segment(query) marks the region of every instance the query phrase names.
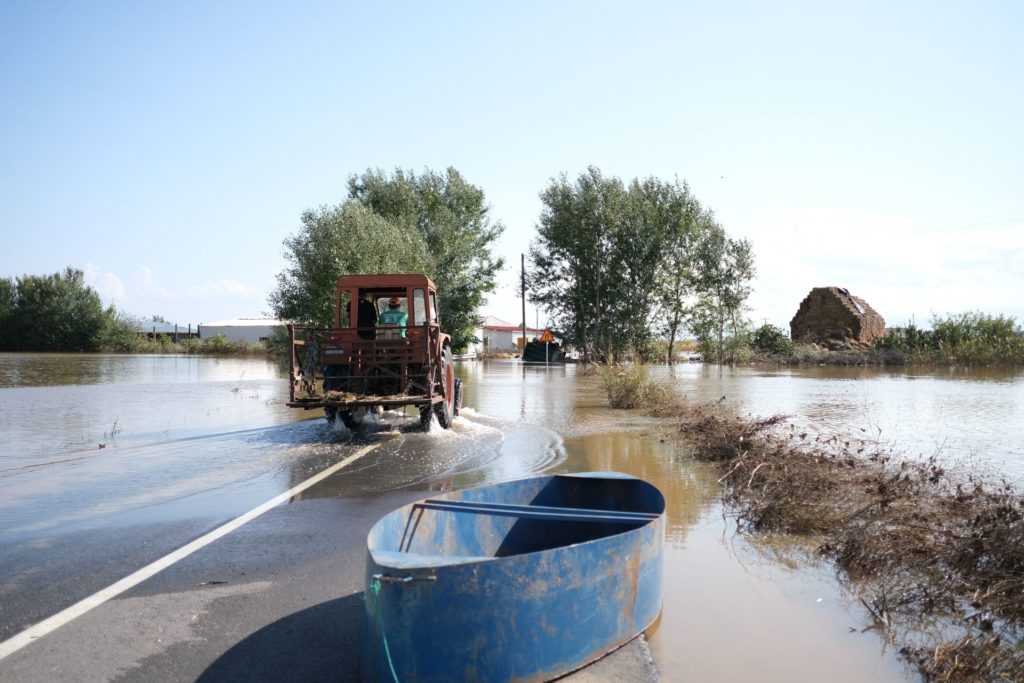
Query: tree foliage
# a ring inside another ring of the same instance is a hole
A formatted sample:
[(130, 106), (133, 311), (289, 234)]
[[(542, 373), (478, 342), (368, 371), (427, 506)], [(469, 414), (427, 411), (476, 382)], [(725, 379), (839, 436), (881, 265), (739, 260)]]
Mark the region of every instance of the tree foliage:
[(83, 271), (69, 267), (62, 272), (44, 276), (26, 275), (14, 280), (8, 279), (0, 280), (0, 348), (7, 350), (30, 351), (93, 351), (98, 349), (109, 314), (103, 307), (100, 297), (93, 289), (85, 284)]
[(374, 273), (424, 273), (437, 284), (442, 325), (452, 337), (455, 351), (463, 349), (471, 340), (480, 320), (478, 310), (488, 292), (492, 292), (502, 261), (491, 254), (491, 246), (503, 230), (501, 223), (491, 221), (483, 190), (467, 182), (455, 169), (450, 168), (443, 174), (427, 170), (421, 175), (399, 169), (390, 175), (374, 169), (348, 179), (349, 199), (334, 208), (325, 206), (303, 213), (301, 230), (284, 241), (289, 266), (277, 276), (278, 286), (268, 299), (277, 317), (324, 326), (332, 325), (335, 282), (341, 274)]
[(529, 298), (542, 306), (551, 314), (554, 323), (572, 343), (581, 348), (586, 358), (611, 356), (619, 348), (616, 324), (630, 300), (613, 280), (612, 267), (615, 228), (624, 222), (626, 190), (618, 179), (605, 179), (598, 168), (590, 167), (572, 185), (565, 174), (556, 179), (539, 195), (544, 205), (537, 228), (538, 237), (530, 247), (531, 272), (529, 279)]
[(697, 297), (690, 316), (690, 328), (701, 343), (704, 353), (710, 351), (720, 363), (727, 360), (726, 347), (727, 334), (738, 339), (747, 329), (748, 323), (743, 315), (746, 300), (751, 290), (749, 283), (754, 274), (754, 261), (750, 243), (745, 240), (732, 240), (719, 226), (715, 225), (701, 232), (694, 249), (694, 281), (697, 285)]
[(277, 276), (278, 287), (269, 295), (269, 303), (278, 318), (324, 327), (332, 327), (334, 320), (335, 290), (338, 275), (361, 273), (370, 274), (420, 272), (425, 258), (425, 246), (415, 234), (355, 202), (347, 202), (335, 207), (324, 206), (302, 213), (302, 226), (297, 234), (289, 237), (284, 242), (289, 266)]
[(442, 174), (428, 170), (421, 175), (397, 170), (390, 176), (377, 169), (349, 179), (349, 197), (412, 235), (419, 235), (424, 249), (422, 264), (417, 271), (426, 274), (438, 287), (439, 306), (443, 328), (451, 335), (455, 350), (463, 350), (473, 339), (473, 333), (481, 321), (478, 311), (488, 293), (494, 291), (497, 275), (504, 262), (491, 253), (491, 247), (504, 230), (500, 221), (492, 221), (483, 191), (465, 180), (454, 168), (449, 168)]
[(540, 196), (544, 206), (537, 226), (538, 236), (531, 246), (530, 298), (550, 312), (557, 328), (590, 359), (608, 361), (630, 351), (646, 355), (656, 332), (669, 337), (668, 351), (684, 327), (705, 326), (710, 334), (723, 314), (727, 321), (738, 322), (754, 265), (747, 242), (729, 240), (710, 212), (702, 208), (685, 183), (661, 181), (655, 178), (631, 181), (628, 186), (616, 178), (606, 178), (597, 167), (590, 167), (571, 183), (565, 174), (553, 180)]
[(13, 329), (13, 316), (16, 299), (16, 284), (12, 278), (2, 278), (0, 281), (0, 350), (8, 350), (12, 349), (10, 340)]

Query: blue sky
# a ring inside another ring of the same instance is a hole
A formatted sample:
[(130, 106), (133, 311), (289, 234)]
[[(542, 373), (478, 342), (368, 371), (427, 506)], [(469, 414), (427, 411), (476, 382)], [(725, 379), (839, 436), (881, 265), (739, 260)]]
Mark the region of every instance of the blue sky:
[(70, 265), (83, 269), (105, 300), (138, 315), (159, 314), (183, 324), (264, 314), (275, 274), (283, 268), (282, 240), (297, 230), (303, 209), (343, 201), (347, 177), (370, 168), (456, 168), (486, 192), (494, 214), (507, 228), (497, 248), (510, 265), (484, 312), (517, 322), (521, 314), (512, 289), (541, 208), (538, 193), (560, 172), (574, 177), (592, 163), (609, 175), (684, 179), (730, 234), (751, 240), (759, 264), (750, 318), (785, 326), (811, 287), (838, 284), (863, 297), (893, 325), (944, 313), (977, 309), (1024, 318), (1024, 4), (1008, 2), (725, 3), (641, 2), (492, 3), (12, 2), (0, 3), (0, 276), (51, 273)]

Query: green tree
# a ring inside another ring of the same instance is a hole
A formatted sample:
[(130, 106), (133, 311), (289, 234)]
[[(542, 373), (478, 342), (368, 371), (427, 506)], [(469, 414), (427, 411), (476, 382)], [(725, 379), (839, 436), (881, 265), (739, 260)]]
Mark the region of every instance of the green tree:
[(723, 362), (726, 358), (726, 333), (730, 331), (734, 338), (739, 338), (749, 325), (743, 316), (746, 300), (751, 290), (750, 284), (755, 272), (754, 259), (750, 243), (746, 240), (733, 240), (716, 224), (700, 232), (694, 249), (693, 272), (693, 285), (698, 297), (690, 317), (690, 327), (702, 344), (702, 349), (711, 350), (718, 361)]
[(641, 180), (634, 179), (628, 186), (620, 220), (612, 225), (609, 270), (612, 293), (605, 309), (612, 316), (613, 350), (618, 355), (628, 350), (648, 358), (655, 323), (663, 311), (663, 304), (659, 285), (668, 264), (667, 246), (676, 227), (673, 203), (678, 187), (653, 178)]
[(423, 272), (437, 284), (442, 327), (452, 336), (453, 348), (458, 352), (475, 340), (474, 332), (482, 322), (478, 312), (487, 294), (494, 291), (497, 275), (503, 265), (503, 260), (494, 256), (490, 250), (504, 229), (500, 221), (492, 221), (483, 191), (465, 180), (457, 170), (449, 167), (443, 174), (428, 170), (421, 175), (397, 169), (390, 175), (380, 170), (371, 170), (349, 179), (349, 197), (383, 218), (422, 238), (425, 257), (416, 272)]
[(269, 295), (269, 304), (277, 317), (306, 324), (327, 327), (334, 325), (335, 290), (337, 278), (343, 274), (365, 273), (370, 274), (413, 272), (422, 272), (426, 256), (426, 247), (418, 233), (376, 214), (361, 204), (351, 201), (335, 207), (324, 206), (303, 212), (300, 232), (285, 239), (287, 268), (277, 275), (277, 288)]
[(503, 230), (501, 223), (492, 221), (483, 191), (464, 180), (454, 168), (442, 174), (427, 170), (421, 175), (397, 169), (392, 175), (374, 169), (349, 179), (349, 197), (342, 205), (304, 212), (301, 231), (285, 240), (287, 268), (277, 275), (277, 287), (268, 300), (277, 317), (325, 326), (333, 324), (335, 282), (341, 274), (374, 273), (425, 273), (438, 287), (440, 314), (444, 330), (452, 336), (453, 351), (459, 352), (474, 340), (474, 330), (480, 325), (479, 309), (487, 293), (493, 291), (502, 260), (493, 256), (490, 249)]
[(2, 278), (0, 281), (0, 350), (11, 348), (9, 340), (12, 333), (13, 317), (16, 298), (16, 286), (13, 278)]
[(677, 182), (664, 186), (663, 211), (665, 224), (660, 266), (656, 280), (656, 297), (658, 308), (655, 318), (658, 331), (667, 339), (666, 354), (668, 363), (674, 363), (674, 344), (686, 326), (694, 304), (694, 297), (699, 285), (695, 278), (694, 247), (702, 231), (713, 229), (714, 223), (712, 212), (703, 209), (686, 184)]
[[(105, 323), (98, 341), (99, 348), (105, 351), (127, 353), (137, 351), (143, 342), (143, 338), (139, 333), (144, 321), (141, 318), (116, 309), (112, 306), (105, 311)], [(148, 322), (157, 322), (154, 315), (154, 320)]]
[(635, 300), (640, 293), (623, 291), (617, 284), (612, 269), (616, 227), (624, 221), (628, 193), (620, 180), (604, 177), (599, 169), (591, 166), (571, 184), (564, 173), (539, 194), (544, 205), (537, 226), (538, 235), (530, 247), (529, 299), (547, 309), (559, 330), (582, 351), (585, 360), (604, 360), (613, 358), (618, 347), (613, 312), (623, 298)]
[(710, 212), (703, 210), (685, 184), (649, 178), (624, 184), (616, 178), (605, 178), (597, 167), (590, 167), (571, 184), (565, 174), (554, 180), (540, 195), (544, 205), (537, 228), (538, 235), (531, 247), (530, 299), (544, 307), (570, 341), (581, 349), (586, 359), (610, 360), (631, 350), (647, 357), (655, 331), (668, 336), (668, 355), (672, 356), (674, 342), (689, 319), (703, 288), (711, 282), (695, 263), (701, 233), (720, 231)]
[[(10, 307), (5, 324), (4, 342), (8, 350), (43, 351), (92, 351), (97, 349), (106, 320), (106, 314), (99, 296), (93, 289), (85, 284), (83, 271), (69, 267), (61, 273), (43, 276), (28, 275), (18, 278), (14, 286), (13, 306)], [(0, 297), (7, 296), (10, 301), (10, 284), (0, 286)]]

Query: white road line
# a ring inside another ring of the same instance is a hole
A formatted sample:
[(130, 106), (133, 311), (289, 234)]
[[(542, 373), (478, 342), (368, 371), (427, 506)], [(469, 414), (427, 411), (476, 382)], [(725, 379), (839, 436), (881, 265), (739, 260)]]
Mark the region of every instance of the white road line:
[(382, 444), (372, 444), (361, 449), (352, 455), (324, 470), (294, 487), (145, 567), (16, 635), (0, 644), (0, 661), (37, 639), (49, 633), (146, 580), (161, 571), (231, 532), (351, 464)]

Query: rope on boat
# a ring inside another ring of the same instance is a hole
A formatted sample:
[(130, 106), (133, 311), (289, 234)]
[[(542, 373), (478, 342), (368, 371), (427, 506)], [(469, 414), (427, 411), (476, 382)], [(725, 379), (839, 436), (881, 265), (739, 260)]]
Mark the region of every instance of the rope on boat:
[(380, 602), (378, 596), (381, 589), (381, 580), (375, 577), (372, 580), (367, 594), (369, 599), (373, 602), (377, 622), (377, 626), (380, 632), (384, 650), (385, 657), (389, 667), (394, 683), (401, 683), (394, 666), (391, 656), (381, 614)]

